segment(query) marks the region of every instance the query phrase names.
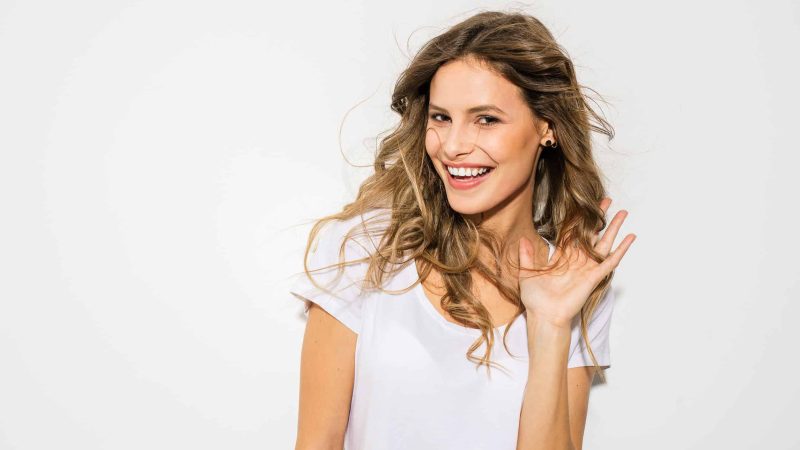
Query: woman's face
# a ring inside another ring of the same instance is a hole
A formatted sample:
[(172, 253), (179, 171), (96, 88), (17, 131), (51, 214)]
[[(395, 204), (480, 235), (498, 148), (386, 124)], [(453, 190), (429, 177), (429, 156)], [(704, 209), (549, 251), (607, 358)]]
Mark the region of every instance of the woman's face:
[[(478, 214), (515, 204), (519, 207), (532, 204), (534, 167), (538, 158), (540, 145), (553, 136), (546, 123), (535, 118), (518, 87), (473, 59), (450, 61), (438, 69), (431, 82), (425, 141), (426, 150), (444, 183), (449, 203), (454, 210), (465, 215)], [(470, 175), (477, 170), (488, 172), (472, 178), (465, 178), (468, 166)], [(461, 175), (452, 176), (449, 171), (461, 169)]]

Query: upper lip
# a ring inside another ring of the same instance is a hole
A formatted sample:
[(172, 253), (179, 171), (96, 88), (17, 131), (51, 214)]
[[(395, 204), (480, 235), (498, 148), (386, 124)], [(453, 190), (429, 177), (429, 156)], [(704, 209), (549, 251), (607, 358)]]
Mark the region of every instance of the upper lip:
[(471, 163), (452, 163), (444, 161), (443, 160), (443, 164), (448, 167), (459, 168), (480, 168), (484, 167), (489, 168), (493, 168), (490, 166), (481, 164)]

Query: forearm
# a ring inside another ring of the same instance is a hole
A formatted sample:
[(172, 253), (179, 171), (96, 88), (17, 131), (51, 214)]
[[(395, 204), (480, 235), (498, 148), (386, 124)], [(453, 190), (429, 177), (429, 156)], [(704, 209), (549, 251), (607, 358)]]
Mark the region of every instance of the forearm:
[(517, 450), (570, 450), (574, 448), (571, 442), (570, 433), (567, 385), (567, 364), (571, 333), (569, 328), (558, 326), (538, 320), (529, 314), (527, 318), (529, 361), (528, 379), (524, 392), (518, 435)]

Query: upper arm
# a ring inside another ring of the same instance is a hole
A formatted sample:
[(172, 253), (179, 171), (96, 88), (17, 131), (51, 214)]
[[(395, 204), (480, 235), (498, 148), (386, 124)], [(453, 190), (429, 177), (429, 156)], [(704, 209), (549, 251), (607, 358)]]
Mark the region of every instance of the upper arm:
[(358, 335), (318, 305), (311, 303), (309, 307), (301, 354), (299, 409), (296, 449), (317, 448), (343, 448), (345, 431), (347, 427), (353, 390), (356, 342)]
[(595, 372), (595, 368), (591, 366), (567, 368), (568, 401), (570, 432), (571, 439), (575, 450), (581, 450), (588, 408), (589, 395)]
[(334, 221), (321, 229), (315, 244), (309, 254), (308, 267), (313, 273), (314, 284), (307, 273), (301, 273), (289, 290), (292, 295), (304, 303), (304, 312), (307, 317), (301, 353), (298, 425), (296, 449), (342, 449), (349, 416), (354, 386), (356, 347), (365, 314), (365, 298), (359, 286), (365, 277), (366, 261), (339, 267), (339, 250), (344, 241), (344, 261), (358, 260), (366, 255), (362, 244), (352, 239), (345, 240), (347, 232), (359, 220), (355, 218), (347, 221)]

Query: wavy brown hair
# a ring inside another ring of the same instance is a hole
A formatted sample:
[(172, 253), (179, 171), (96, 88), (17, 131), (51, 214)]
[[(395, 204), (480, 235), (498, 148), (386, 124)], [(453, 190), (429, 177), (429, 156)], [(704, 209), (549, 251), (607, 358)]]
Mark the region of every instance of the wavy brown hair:
[[(546, 120), (560, 145), (556, 148), (543, 147), (535, 170), (532, 219), (539, 234), (559, 248), (576, 244), (598, 263), (606, 257), (593, 250), (592, 237), (607, 225), (599, 203), (606, 193), (592, 152), (591, 131), (598, 132), (612, 139), (614, 134), (612, 126), (592, 109), (584, 87), (578, 83), (573, 64), (565, 51), (539, 20), (523, 12), (481, 11), (453, 26), (424, 44), (395, 83), (390, 108), (400, 116), (397, 126), (379, 141), (374, 164), (374, 173), (360, 185), (356, 198), (339, 212), (319, 219), (311, 229), (304, 257), (304, 269), (307, 275), (309, 250), (317, 234), (326, 222), (361, 217), (361, 225), (354, 227), (341, 244), (338, 266), (368, 261), (365, 280), (368, 285), (380, 289), (391, 265), (419, 262), (420, 283), (435, 269), (441, 276), (447, 293), (441, 299), (441, 306), (451, 317), (465, 326), (481, 330), (481, 336), (468, 348), (465, 356), (479, 366), (499, 365), (490, 359), (495, 338), (490, 314), (472, 292), (472, 274), (479, 273), (493, 284), (504, 298), (519, 308), (514, 320), (525, 311), (519, 292), (519, 285), (505, 280), (502, 274), (501, 256), (511, 243), (449, 207), (443, 183), (426, 152), (424, 142), (427, 121), (430, 83), (438, 68), (452, 60), (470, 57), (482, 62), (519, 88), (534, 116)], [(356, 261), (343, 261), (345, 243), (362, 224), (364, 234), (380, 229), (380, 242)], [(594, 290), (580, 312), (582, 335), (596, 368), (600, 368), (589, 343), (587, 325), (613, 276), (612, 271)], [(539, 268), (528, 268), (538, 273), (561, 269), (565, 263), (557, 259)], [(477, 257), (481, 248), (488, 249), (494, 257), (493, 265), (484, 263)], [(472, 355), (483, 343), (487, 343), (484, 355), (479, 358)], [(503, 344), (508, 352), (506, 338), (512, 322), (505, 326)], [(370, 215), (375, 208), (387, 211), (386, 215)], [(372, 221), (382, 221), (380, 227), (372, 227)], [(519, 265), (507, 260), (513, 268)]]

